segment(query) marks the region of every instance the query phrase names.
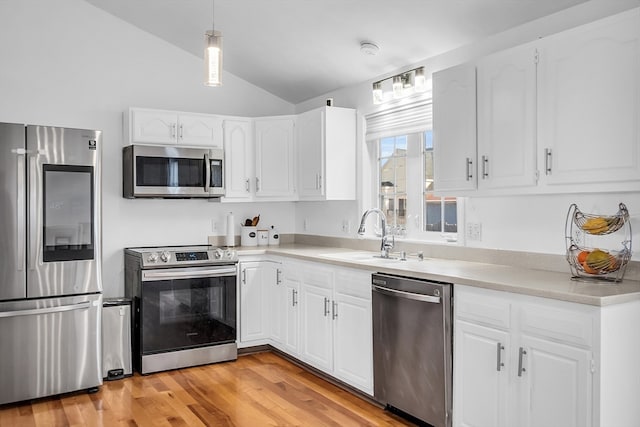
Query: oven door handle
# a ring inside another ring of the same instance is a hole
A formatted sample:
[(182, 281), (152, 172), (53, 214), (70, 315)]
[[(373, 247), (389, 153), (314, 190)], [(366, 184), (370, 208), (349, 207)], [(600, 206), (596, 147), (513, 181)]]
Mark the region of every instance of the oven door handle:
[(172, 280), (177, 279), (199, 278), (206, 277), (218, 277), (235, 276), (237, 272), (235, 266), (234, 267), (210, 269), (197, 270), (181, 271), (173, 270), (159, 271), (157, 270), (143, 271), (142, 276), (142, 281)]

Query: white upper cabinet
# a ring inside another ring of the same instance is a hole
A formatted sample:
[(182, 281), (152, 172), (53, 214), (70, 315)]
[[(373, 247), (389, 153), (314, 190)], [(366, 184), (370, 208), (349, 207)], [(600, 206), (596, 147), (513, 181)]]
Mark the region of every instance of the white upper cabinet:
[(453, 191), (466, 190), (472, 190), (476, 188), (477, 177), (476, 146), (476, 70), (474, 65), (466, 64), (438, 72), (433, 74), (433, 131), (435, 191), (442, 194)]
[(225, 199), (230, 201), (251, 200), (252, 196), (252, 180), (254, 173), (252, 125), (250, 119), (233, 119), (224, 121), (223, 125), (224, 133), (225, 171)]
[(495, 54), (481, 59), (477, 65), (477, 115), (478, 173), (478, 189), (486, 189), (531, 186), (536, 185), (536, 52), (535, 47), (529, 44)]
[(354, 200), (356, 196), (356, 111), (352, 109), (335, 107), (323, 107), (298, 115), (297, 120), (298, 175), (299, 199), (304, 200)]
[(211, 147), (222, 147), (223, 143), (222, 118), (216, 116), (203, 114), (188, 114), (180, 113), (178, 116), (178, 144), (183, 145)]
[(544, 182), (549, 185), (636, 181), (640, 178), (640, 10), (627, 12), (540, 40), (538, 116), (538, 138)]
[[(435, 191), (441, 195), (468, 194), (502, 194), (590, 192), (635, 190), (640, 179), (640, 56), (640, 8), (629, 11), (569, 30), (482, 58), (473, 64), (466, 64), (437, 72), (433, 76), (434, 161)], [(475, 148), (477, 110), (477, 155)], [(477, 66), (477, 109), (475, 77)]]
[(125, 115), (129, 143), (179, 145), (201, 147), (222, 147), (223, 142), (222, 135), (222, 119), (214, 115), (145, 109), (131, 108)]
[(294, 200), (296, 196), (295, 177), (295, 149), (294, 140), (295, 118), (290, 116), (274, 117), (256, 119), (254, 123), (255, 139), (255, 198), (274, 198), (282, 200)]

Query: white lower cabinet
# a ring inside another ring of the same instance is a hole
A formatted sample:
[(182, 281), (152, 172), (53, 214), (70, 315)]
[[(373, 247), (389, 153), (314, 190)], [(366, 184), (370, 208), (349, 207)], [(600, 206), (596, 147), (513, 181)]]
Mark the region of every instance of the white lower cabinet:
[(286, 318), (286, 339), (284, 343), (273, 343), (277, 347), (314, 367), (368, 394), (373, 394), (371, 297), (370, 292), (370, 272), (326, 265), (319, 263), (284, 261), (283, 268), (286, 307), (284, 311)]
[(333, 371), (335, 376), (369, 394), (373, 395), (373, 354), (372, 331), (372, 307), (370, 285), (372, 273), (348, 269), (337, 269), (335, 274), (334, 299), (332, 307), (334, 320), (334, 367)]
[(594, 357), (593, 340), (597, 314), (595, 307), (462, 286), (457, 286), (455, 291), (454, 378), (454, 426), (497, 427), (502, 426), (543, 427), (587, 427), (593, 425), (593, 379), (596, 361)]
[(240, 263), (239, 291), (240, 303), (239, 347), (245, 347), (253, 345), (266, 344), (271, 335), (271, 313), (275, 311), (271, 304), (278, 280), (280, 264), (272, 261), (249, 261)]
[(507, 332), (463, 321), (458, 319), (455, 324), (455, 337), (454, 378), (458, 381), (454, 385), (454, 421), (457, 426), (497, 427), (508, 426), (507, 419), (507, 410), (511, 397), (508, 391), (508, 376), (501, 364), (510, 364), (506, 360), (504, 349), (510, 347), (510, 337)]
[(590, 350), (529, 336), (522, 335), (519, 349), (522, 353), (522, 372), (519, 378), (521, 385), (518, 413), (520, 420), (518, 424), (524, 427), (533, 426), (593, 426), (591, 414), (592, 404), (592, 374), (591, 370), (592, 354)]

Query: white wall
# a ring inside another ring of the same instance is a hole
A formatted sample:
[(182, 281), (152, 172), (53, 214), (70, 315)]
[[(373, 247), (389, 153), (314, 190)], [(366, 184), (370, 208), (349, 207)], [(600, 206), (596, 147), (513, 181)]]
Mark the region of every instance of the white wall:
[[(128, 200), (121, 197), (121, 182), (122, 112), (131, 106), (246, 116), (291, 114), (294, 106), (228, 73), (224, 73), (224, 87), (207, 89), (202, 83), (203, 75), (202, 60), (124, 22), (81, 0), (0, 0), (0, 121), (97, 129), (103, 130), (103, 245), (104, 255), (103, 276), (105, 296), (123, 296), (123, 247), (140, 245), (191, 244), (206, 243), (209, 234), (224, 234), (224, 215), (233, 209), (237, 220), (260, 213), (264, 224), (274, 224), (284, 233), (293, 232), (294, 210), (291, 203), (281, 203), (248, 205), (211, 203), (203, 200)], [(222, 229), (212, 233), (212, 220), (216, 220)]]
[[(565, 252), (565, 219), (570, 203), (577, 203), (582, 211), (606, 214), (616, 213), (619, 202), (625, 202), (632, 216), (632, 227), (636, 232), (633, 237), (636, 242), (640, 241), (640, 192), (580, 195), (568, 194), (564, 195), (475, 198), (468, 199), (464, 211), (466, 221), (482, 223), (482, 240), (466, 242), (472, 247), (560, 254)], [(510, 30), (481, 41), (424, 61), (418, 64), (409, 64), (395, 73), (422, 65), (430, 73), (570, 28), (638, 6), (638, 0), (593, 0), (583, 4)], [(324, 203), (296, 203), (296, 232), (301, 233), (347, 237), (340, 226), (345, 219), (357, 224), (350, 231), (354, 237), (360, 216), (364, 210), (370, 207), (361, 203), (346, 203), (328, 202)], [(332, 92), (296, 105), (296, 112), (303, 112), (323, 104), (327, 97), (333, 97), (336, 106), (356, 108), (361, 116), (385, 109), (372, 104), (371, 83), (386, 76), (380, 76), (357, 85)], [(368, 176), (369, 171), (362, 172), (367, 162), (363, 132), (360, 132), (358, 142), (360, 164), (358, 176)], [(369, 189), (358, 188), (361, 195)], [(310, 226), (304, 230), (305, 219)], [(640, 259), (640, 253), (632, 258)], [(459, 244), (465, 244), (462, 237)]]

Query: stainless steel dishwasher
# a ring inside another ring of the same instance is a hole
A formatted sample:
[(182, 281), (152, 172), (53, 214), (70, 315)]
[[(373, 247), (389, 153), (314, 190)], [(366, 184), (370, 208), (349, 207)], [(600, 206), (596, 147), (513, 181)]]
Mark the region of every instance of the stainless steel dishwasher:
[(435, 282), (379, 273), (372, 275), (374, 382), (374, 398), (391, 410), (399, 410), (435, 427), (451, 427), (452, 382), (452, 284)]

